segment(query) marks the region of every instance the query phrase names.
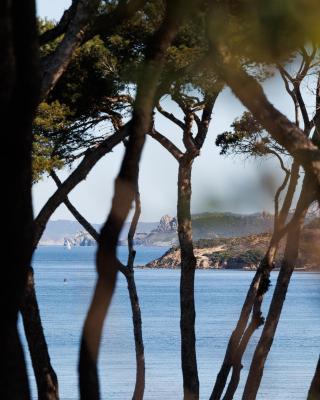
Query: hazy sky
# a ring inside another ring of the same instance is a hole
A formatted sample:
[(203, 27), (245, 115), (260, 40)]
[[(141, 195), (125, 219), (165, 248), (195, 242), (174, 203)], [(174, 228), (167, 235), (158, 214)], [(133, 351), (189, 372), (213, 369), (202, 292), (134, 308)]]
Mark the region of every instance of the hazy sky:
[[(192, 175), (193, 185), (192, 212), (217, 211), (228, 211), (248, 213), (265, 210), (273, 212), (273, 194), (266, 182), (279, 182), (282, 176), (277, 164), (274, 160), (264, 161), (245, 161), (238, 158), (234, 159), (222, 157), (214, 144), (216, 135), (228, 129), (234, 118), (240, 116), (245, 109), (229, 89), (225, 89), (218, 97), (214, 110), (210, 130), (200, 157), (195, 161)], [(177, 163), (169, 153), (151, 138), (147, 137), (142, 159), (140, 171), (140, 188), (142, 204), (142, 221), (155, 221), (165, 214), (176, 215)], [(91, 222), (102, 222), (109, 210), (113, 189), (113, 181), (118, 171), (123, 153), (123, 146), (119, 145), (113, 152), (106, 155), (92, 170), (86, 181), (82, 182), (70, 195), (70, 199)], [(293, 111), (291, 100), (285, 93), (281, 79), (276, 76), (264, 84), (265, 90), (269, 98), (283, 113), (292, 119)], [(57, 20), (71, 1), (59, 0), (38, 0), (38, 15)], [(50, 179), (45, 179), (34, 186), (33, 195), (35, 213), (37, 213), (56, 188)], [(165, 119), (159, 117), (156, 125), (158, 130), (173, 139), (177, 144), (181, 144), (181, 131), (174, 125)], [(53, 215), (53, 219), (74, 219), (65, 207), (61, 206)], [(168, 100), (165, 105), (171, 112), (176, 113), (178, 109)], [(64, 179), (70, 171), (64, 171), (59, 174)]]

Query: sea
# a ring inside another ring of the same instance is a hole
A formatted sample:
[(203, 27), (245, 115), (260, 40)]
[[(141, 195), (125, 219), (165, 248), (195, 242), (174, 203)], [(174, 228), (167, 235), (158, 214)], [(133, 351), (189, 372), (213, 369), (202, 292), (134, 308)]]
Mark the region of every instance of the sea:
[[(59, 379), (60, 399), (65, 400), (79, 399), (77, 368), (80, 336), (84, 318), (92, 295), (96, 277), (94, 262), (96, 247), (75, 247), (68, 251), (64, 246), (40, 246), (36, 251), (33, 262), (38, 300), (52, 363)], [(257, 399), (276, 400), (299, 400), (306, 399), (309, 386), (319, 357), (320, 345), (320, 273), (295, 272), (292, 278), (279, 325), (266, 363), (262, 381)], [(179, 270), (151, 269), (136, 268), (135, 275), (142, 313), (146, 368), (145, 400), (177, 400), (183, 398), (180, 359), (179, 313)], [(223, 270), (197, 270), (195, 279), (197, 356), (201, 399), (208, 399), (225, 352), (227, 342), (241, 308), (247, 290), (254, 273), (249, 271)], [(101, 399), (128, 400), (132, 398), (135, 379), (135, 353), (130, 305), (125, 278), (119, 274), (116, 289), (104, 329), (99, 360)], [(252, 339), (244, 356), (240, 385), (235, 399), (240, 399), (254, 350), (261, 332), (260, 328)], [(142, 265), (164, 253), (168, 249), (159, 247), (137, 247), (136, 265)], [(33, 400), (38, 398), (22, 326), (20, 321), (21, 336), (25, 348)], [(272, 285), (265, 299), (262, 311), (266, 314), (277, 276), (275, 271), (271, 277)], [(127, 256), (127, 248), (119, 246), (118, 251), (119, 257), (124, 263)]]

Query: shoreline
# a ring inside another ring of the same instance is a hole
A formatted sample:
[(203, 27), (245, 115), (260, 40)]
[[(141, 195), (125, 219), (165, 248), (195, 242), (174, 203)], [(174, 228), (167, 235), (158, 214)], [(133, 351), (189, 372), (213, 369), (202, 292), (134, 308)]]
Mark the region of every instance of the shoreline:
[[(229, 271), (250, 272), (256, 272), (256, 269), (252, 269), (230, 268), (196, 268), (196, 271)], [(159, 266), (151, 267), (147, 267), (142, 265), (141, 265), (134, 266), (134, 269), (145, 270), (168, 270), (172, 271), (175, 270), (180, 271), (182, 267), (163, 267)], [(320, 269), (295, 268), (293, 272), (296, 273), (315, 273), (320, 274)], [(281, 268), (275, 268), (270, 272), (279, 272)]]

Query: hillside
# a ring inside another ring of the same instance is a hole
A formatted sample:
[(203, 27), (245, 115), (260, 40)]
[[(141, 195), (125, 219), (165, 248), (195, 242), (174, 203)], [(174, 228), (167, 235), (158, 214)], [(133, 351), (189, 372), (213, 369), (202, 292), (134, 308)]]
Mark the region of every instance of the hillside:
[[(264, 254), (267, 249), (271, 235), (267, 233), (227, 238), (219, 238), (195, 241), (194, 246), (194, 250), (197, 261), (197, 269), (232, 269), (255, 270)], [(316, 271), (320, 271), (320, 250), (318, 246), (320, 238), (320, 228), (315, 228), (307, 225), (303, 232), (300, 246), (299, 259), (296, 268)], [(180, 267), (180, 248), (177, 246), (173, 246), (161, 257), (145, 265), (144, 268), (163, 268), (172, 269)], [(277, 268), (283, 255), (284, 245), (283, 241), (280, 246), (275, 265)]]
[[(264, 232), (271, 232), (273, 225), (273, 216), (266, 213), (259, 213), (246, 215), (230, 213), (224, 213), (204, 213), (192, 215), (193, 235), (194, 240), (207, 239), (213, 239), (219, 237), (227, 237), (242, 236), (252, 234), (256, 234)], [(178, 237), (176, 229), (163, 231), (158, 229), (156, 229), (146, 236), (141, 244), (148, 245), (167, 246), (178, 245)]]
[(272, 231), (273, 225), (273, 217), (271, 214), (263, 212), (262, 213), (246, 214), (237, 214), (229, 212), (209, 213), (193, 214), (192, 218), (194, 238), (199, 239), (211, 238), (214, 237), (213, 233), (218, 236), (227, 237), (240, 236)]
[[(195, 240), (202, 239), (210, 239), (218, 237), (230, 237), (267, 232), (272, 229), (273, 219), (272, 215), (265, 213), (259, 213), (246, 215), (220, 212), (222, 213), (207, 213), (195, 214), (192, 216), (193, 226), (193, 236)], [(136, 245), (155, 246), (166, 246), (178, 245), (177, 224), (176, 218), (166, 215), (161, 218), (159, 222), (139, 222), (135, 239)], [(76, 236), (80, 234), (83, 230), (82, 226), (77, 221), (63, 220), (58, 220), (54, 221), (49, 221), (39, 244), (50, 244), (63, 245), (66, 240), (73, 242), (77, 242)], [(130, 224), (128, 221), (122, 230), (120, 238), (120, 245), (127, 245), (126, 238)], [(101, 224), (92, 224), (96, 229), (100, 230)]]

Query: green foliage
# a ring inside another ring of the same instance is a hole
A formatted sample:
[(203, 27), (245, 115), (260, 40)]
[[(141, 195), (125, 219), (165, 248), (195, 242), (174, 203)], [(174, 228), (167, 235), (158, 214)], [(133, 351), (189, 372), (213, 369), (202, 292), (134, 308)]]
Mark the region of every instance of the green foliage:
[(251, 263), (255, 264), (259, 262), (260, 262), (264, 255), (262, 251), (255, 249), (250, 249), (240, 254), (239, 257), (238, 257), (241, 262), (247, 263)]
[(69, 150), (68, 146), (63, 146), (62, 143), (65, 143), (68, 136), (70, 125), (68, 119), (71, 114), (70, 110), (64, 105), (62, 105), (57, 101), (55, 101), (50, 104), (44, 102), (39, 105), (37, 114), (34, 121), (33, 129), (34, 133), (33, 152), (33, 178), (34, 182), (39, 181), (44, 173), (49, 173), (53, 169), (58, 169), (63, 167), (64, 163), (63, 159), (68, 155)]
[[(188, 94), (197, 90), (209, 93), (215, 89), (217, 78), (212, 69), (206, 67), (201, 61), (208, 49), (208, 43), (206, 38), (204, 12), (199, 9), (181, 28), (167, 52), (167, 56), (165, 66), (161, 78), (161, 84), (168, 82), (167, 94), (170, 94), (170, 89)], [(145, 55), (145, 50), (153, 33), (160, 25), (164, 10), (164, 3), (155, 0), (147, 2), (143, 10), (140, 10), (131, 20), (119, 27), (115, 34), (106, 39), (106, 45), (108, 49), (119, 62), (119, 73), (122, 80), (129, 84), (136, 84), (143, 70), (143, 62)], [(194, 68), (197, 63), (198, 67)]]
[(259, 157), (269, 155), (274, 151), (280, 154), (284, 153), (284, 149), (275, 142), (272, 138), (255, 119), (250, 112), (244, 112), (242, 116), (234, 121), (231, 126), (232, 131), (226, 131), (218, 135), (216, 139), (216, 146), (220, 147), (220, 155), (237, 155)]
[(267, 1), (259, 0), (240, 0), (229, 2), (221, 2), (211, 7), (208, 19), (208, 32), (213, 41), (227, 44), (232, 54), (256, 62), (265, 62), (269, 63), (285, 61), (302, 46), (309, 42), (318, 43), (320, 38), (320, 30), (318, 21), (320, 16), (319, 4), (317, 0), (271, 0)]
[[(50, 54), (56, 49), (62, 38), (63, 37), (59, 37), (54, 40), (47, 43), (40, 47), (40, 58), (43, 59)], [(55, 22), (45, 19), (38, 18), (38, 29), (39, 35), (40, 35), (47, 31), (55, 27)]]
[[(40, 104), (33, 128), (35, 141), (33, 151), (34, 181), (38, 181), (42, 175), (49, 172), (53, 168), (61, 168), (65, 165), (72, 162), (79, 152), (100, 141), (102, 137), (94, 131), (94, 127), (103, 121), (110, 121), (110, 118), (121, 118), (120, 114), (128, 104), (123, 101), (114, 101), (113, 97), (118, 95), (125, 88), (119, 77), (118, 70), (118, 61), (109, 51), (100, 37), (95, 37), (75, 50), (67, 69), (45, 102)], [(47, 45), (41, 47), (41, 56), (45, 57), (53, 51), (61, 38), (59, 38)], [(39, 30), (42, 32), (53, 27), (54, 23), (47, 21), (39, 21)]]
[[(109, 121), (113, 118), (121, 119), (131, 108), (130, 100), (125, 100), (123, 95), (133, 90), (141, 73), (146, 47), (152, 35), (161, 23), (164, 10), (164, 2), (154, 1), (149, 2), (127, 22), (117, 28), (111, 36), (101, 37), (96, 36), (75, 50), (67, 69), (47, 99), (39, 108), (34, 127), (36, 143), (34, 150), (35, 179), (38, 180), (42, 173), (48, 172), (52, 166), (56, 168), (73, 160), (74, 153), (99, 140), (92, 131), (88, 134), (89, 130), (103, 121)], [(203, 15), (200, 13), (182, 28), (173, 44), (168, 51), (167, 62), (161, 80), (169, 83), (167, 90), (182, 93), (209, 90), (215, 82), (215, 75), (210, 71), (205, 73), (203, 69), (196, 72), (189, 70), (203, 55), (207, 49)], [(45, 58), (53, 52), (61, 39), (61, 37), (41, 47), (41, 57)], [(53, 27), (55, 23), (45, 20), (39, 20), (39, 31), (43, 32)], [(105, 8), (113, 7), (113, 2), (101, 7), (100, 12), (105, 12)], [(53, 157), (52, 163), (49, 157)]]
[(231, 251), (222, 251), (216, 252), (211, 254), (210, 257), (213, 262), (217, 262), (221, 263), (231, 261), (247, 264), (258, 264), (261, 260), (263, 257), (263, 252), (259, 250), (254, 249), (250, 249), (248, 250), (243, 252), (239, 254), (235, 254)]
[(164, 12), (164, 1), (153, 0), (147, 2), (143, 9), (139, 10), (130, 20), (119, 26), (111, 36), (103, 38), (106, 47), (112, 56), (116, 58), (118, 62), (118, 72), (122, 82), (135, 85), (140, 75), (144, 60), (146, 47), (156, 29), (160, 26)]
[(58, 100), (63, 104), (67, 105), (72, 112), (74, 119), (84, 121), (91, 118), (94, 118), (109, 110), (108, 98), (118, 95), (125, 87), (120, 80), (118, 70), (118, 61), (110, 52), (106, 47), (104, 43), (99, 37), (95, 37), (76, 50), (66, 71), (57, 84), (49, 98), (49, 101)]
[(50, 174), (50, 171), (54, 169), (59, 169), (64, 166), (64, 162), (57, 156), (53, 156), (54, 150), (52, 144), (49, 139), (45, 138), (40, 135), (34, 135), (33, 150), (32, 156), (33, 176), (33, 184), (41, 180), (42, 176), (46, 173)]

